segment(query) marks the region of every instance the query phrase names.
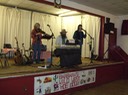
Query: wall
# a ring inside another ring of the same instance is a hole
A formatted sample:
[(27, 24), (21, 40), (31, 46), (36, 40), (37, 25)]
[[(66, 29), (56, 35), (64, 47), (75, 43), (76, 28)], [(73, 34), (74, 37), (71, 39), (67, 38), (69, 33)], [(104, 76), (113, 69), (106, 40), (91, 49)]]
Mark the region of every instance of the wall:
[(117, 45), (119, 45), (128, 55), (128, 45), (127, 41), (128, 39), (128, 35), (121, 35), (121, 33), (122, 21), (128, 19), (128, 15), (123, 15), (125, 16), (119, 16), (116, 23), (117, 23), (117, 28), (118, 26), (117, 31)]

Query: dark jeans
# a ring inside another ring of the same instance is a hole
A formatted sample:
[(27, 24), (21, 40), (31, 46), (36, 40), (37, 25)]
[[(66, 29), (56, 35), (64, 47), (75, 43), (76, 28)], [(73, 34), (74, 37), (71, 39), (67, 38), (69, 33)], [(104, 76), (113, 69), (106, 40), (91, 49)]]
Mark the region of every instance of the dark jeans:
[[(41, 50), (41, 44), (40, 43), (36, 43), (32, 45), (34, 55), (33, 53), (33, 61), (36, 61), (38, 64), (40, 62), (40, 58)], [(36, 60), (37, 58), (37, 62)]]
[(80, 44), (80, 56), (82, 52), (82, 44)]

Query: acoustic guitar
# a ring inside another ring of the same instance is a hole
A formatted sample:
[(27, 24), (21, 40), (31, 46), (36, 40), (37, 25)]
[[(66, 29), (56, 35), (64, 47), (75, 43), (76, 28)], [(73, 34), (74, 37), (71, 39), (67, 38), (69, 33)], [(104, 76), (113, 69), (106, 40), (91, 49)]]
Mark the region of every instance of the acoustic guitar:
[[(23, 55), (25, 62), (25, 64), (32, 64), (33, 62), (31, 55), (32, 56), (31, 54), (31, 50), (26, 50), (24, 44), (25, 43), (22, 43), (23, 51), (24, 52)], [(27, 55), (26, 53), (27, 51)]]
[(15, 64), (20, 65), (24, 64), (23, 63), (23, 57), (21, 52), (19, 48), (17, 37), (15, 37), (17, 48), (16, 52), (15, 53), (14, 58)]

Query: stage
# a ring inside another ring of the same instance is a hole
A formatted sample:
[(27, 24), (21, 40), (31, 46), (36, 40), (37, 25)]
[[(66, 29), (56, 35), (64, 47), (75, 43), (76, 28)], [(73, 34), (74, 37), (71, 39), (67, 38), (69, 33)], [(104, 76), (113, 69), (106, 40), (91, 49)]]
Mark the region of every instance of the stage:
[[(93, 63), (89, 63), (92, 61), (90, 59), (86, 58), (82, 58), (82, 64), (80, 64), (71, 68), (66, 67), (62, 68), (59, 65), (59, 58), (54, 57), (53, 60), (53, 66), (50, 67), (52, 68), (40, 68), (45, 65), (48, 64), (46, 61), (42, 61), (42, 63), (38, 64), (25, 65), (19, 66), (15, 65), (12, 59), (9, 60), (9, 65), (8, 67), (0, 68), (0, 91), (1, 95), (47, 95), (64, 95), (68, 93), (72, 92), (76, 90), (80, 90), (92, 87), (106, 83), (116, 80), (122, 79), (126, 76), (127, 76), (125, 72), (126, 71), (124, 62), (115, 62), (109, 61), (109, 62), (104, 60), (104, 61), (93, 60)], [(40, 84), (40, 82), (42, 87), (39, 90)], [(59, 83), (57, 86), (56, 83)]]
[(44, 72), (44, 73), (61, 71), (70, 70), (68, 69), (72, 70), (73, 68), (73, 70), (82, 69), (86, 68), (91, 67), (103, 66), (108, 65), (122, 63), (120, 62), (111, 62), (113, 61), (108, 62), (107, 60), (100, 61), (96, 60), (92, 60), (93, 61), (91, 64), (91, 60), (89, 58), (81, 58), (82, 64), (77, 65), (73, 67), (68, 68), (68, 67), (61, 68), (59, 65), (60, 59), (57, 57), (53, 57), (53, 60), (51, 68), (44, 68), (46, 67), (44, 66), (49, 64), (46, 60), (42, 61), (38, 64), (22, 65), (17, 65), (14, 63), (14, 59), (8, 59), (8, 65), (10, 66), (0, 67), (0, 77), (7, 77), (21, 75), (31, 74), (35, 73)]

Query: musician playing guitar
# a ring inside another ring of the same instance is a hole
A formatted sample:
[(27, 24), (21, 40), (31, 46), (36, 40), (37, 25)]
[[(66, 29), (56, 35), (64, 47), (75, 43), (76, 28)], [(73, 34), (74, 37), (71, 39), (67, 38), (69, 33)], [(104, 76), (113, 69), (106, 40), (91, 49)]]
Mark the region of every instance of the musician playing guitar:
[[(45, 33), (45, 32), (40, 29), (40, 24), (39, 23), (35, 23), (34, 28), (31, 33), (32, 42), (33, 56), (33, 62), (36, 63), (40, 63), (40, 60), (41, 48), (42, 41), (40, 40), (44, 39), (42, 38), (49, 39), (53, 36), (51, 35), (49, 35)], [(37, 57), (37, 61), (36, 59)]]

